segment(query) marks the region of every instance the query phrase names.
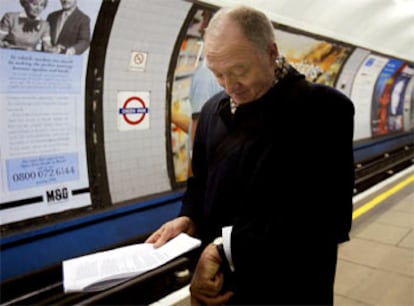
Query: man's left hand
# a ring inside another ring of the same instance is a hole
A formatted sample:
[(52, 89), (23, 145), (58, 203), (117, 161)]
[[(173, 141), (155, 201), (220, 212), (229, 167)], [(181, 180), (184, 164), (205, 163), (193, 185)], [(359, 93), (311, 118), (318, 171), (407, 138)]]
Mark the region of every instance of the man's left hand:
[(224, 280), (224, 276), (220, 268), (222, 260), (215, 245), (213, 244), (209, 244), (202, 253), (197, 263), (190, 287), (191, 297), (191, 304), (194, 306), (202, 304), (203, 305), (223, 305), (229, 300), (234, 293), (230, 291), (220, 294), (223, 287)]

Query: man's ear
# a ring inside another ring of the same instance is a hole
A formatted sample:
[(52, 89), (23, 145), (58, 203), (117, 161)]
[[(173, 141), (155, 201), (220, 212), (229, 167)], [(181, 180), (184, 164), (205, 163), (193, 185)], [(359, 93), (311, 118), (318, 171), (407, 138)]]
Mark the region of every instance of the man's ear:
[(277, 45), (274, 42), (270, 44), (268, 48), (269, 52), (269, 54), (271, 62), (275, 62), (278, 57), (279, 57), (279, 53)]

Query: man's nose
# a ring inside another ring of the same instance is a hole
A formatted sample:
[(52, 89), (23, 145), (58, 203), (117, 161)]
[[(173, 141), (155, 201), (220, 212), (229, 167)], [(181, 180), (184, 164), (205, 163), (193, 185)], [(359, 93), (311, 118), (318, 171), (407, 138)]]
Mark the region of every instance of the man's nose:
[(224, 82), (223, 86), (229, 94), (230, 93), (234, 90), (234, 89), (237, 83), (237, 80), (234, 78), (230, 76), (225, 76), (224, 78)]

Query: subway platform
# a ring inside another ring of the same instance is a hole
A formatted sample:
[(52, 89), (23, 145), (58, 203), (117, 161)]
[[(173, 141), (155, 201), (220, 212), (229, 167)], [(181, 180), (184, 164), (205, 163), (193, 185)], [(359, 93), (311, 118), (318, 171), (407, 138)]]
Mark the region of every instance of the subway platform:
[(390, 305), (394, 306), (414, 305), (414, 170), (413, 166), (405, 171), (374, 187), (365, 194), (358, 195), (354, 200), (354, 221), (350, 241), (340, 246), (335, 289), (335, 306), (346, 306)]
[[(414, 306), (414, 165), (405, 170), (392, 176), (387, 180), (354, 197), (353, 227), (351, 233), (351, 240), (340, 245), (335, 290), (335, 306)], [(189, 287), (188, 285), (150, 305), (152, 306), (190, 306)]]

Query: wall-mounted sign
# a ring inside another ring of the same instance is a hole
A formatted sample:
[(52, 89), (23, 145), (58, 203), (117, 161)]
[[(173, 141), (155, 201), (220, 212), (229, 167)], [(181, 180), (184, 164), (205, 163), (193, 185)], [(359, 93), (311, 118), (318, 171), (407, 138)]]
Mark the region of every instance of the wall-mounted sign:
[(118, 92), (118, 98), (117, 96), (118, 104), (117, 110), (118, 120), (118, 129), (121, 131), (133, 130), (148, 129), (149, 127), (149, 118), (150, 100), (150, 96), (149, 92), (136, 92), (124, 91), (122, 92)]
[(129, 65), (129, 70), (136, 71), (145, 71), (147, 59), (147, 55), (149, 55), (145, 52), (137, 51), (132, 51), (131, 54)]

